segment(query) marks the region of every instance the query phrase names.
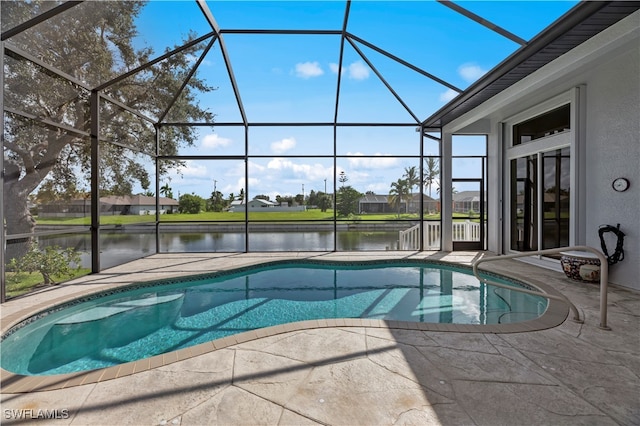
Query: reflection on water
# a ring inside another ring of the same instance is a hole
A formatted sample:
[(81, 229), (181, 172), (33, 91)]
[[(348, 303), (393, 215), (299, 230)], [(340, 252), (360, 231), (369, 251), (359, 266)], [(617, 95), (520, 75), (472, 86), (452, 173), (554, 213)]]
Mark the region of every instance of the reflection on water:
[[(202, 252), (244, 252), (246, 247), (244, 232), (165, 232), (160, 235), (159, 248), (161, 253)], [(334, 247), (334, 231), (295, 231), (251, 232), (248, 239), (249, 251), (257, 252), (266, 251), (332, 251)], [(154, 232), (100, 231), (101, 255), (101, 268), (108, 268), (156, 253), (156, 241)], [(337, 251), (372, 251), (393, 250), (397, 248), (398, 231), (338, 231), (335, 243)], [(66, 234), (62, 235), (40, 237), (39, 241), (42, 246), (59, 246), (63, 248), (71, 247), (81, 253), (82, 266), (87, 268), (91, 267), (91, 234)]]

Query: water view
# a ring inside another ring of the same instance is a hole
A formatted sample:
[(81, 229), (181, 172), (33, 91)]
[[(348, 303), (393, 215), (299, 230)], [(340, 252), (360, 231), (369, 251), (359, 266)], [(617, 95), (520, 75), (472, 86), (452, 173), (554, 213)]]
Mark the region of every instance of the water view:
[[(161, 232), (159, 244), (161, 253), (200, 252), (244, 252), (246, 248), (244, 232), (183, 232)], [(334, 231), (275, 231), (273, 232), (250, 232), (249, 237), (249, 251), (332, 251), (334, 247)], [(101, 231), (101, 268), (107, 268), (156, 253), (156, 243), (154, 231), (141, 232)], [(337, 231), (337, 251), (376, 251), (393, 250), (397, 249), (398, 231)], [(38, 237), (40, 244), (46, 246), (72, 247), (81, 253), (82, 266), (87, 268), (91, 267), (91, 237), (88, 233)]]

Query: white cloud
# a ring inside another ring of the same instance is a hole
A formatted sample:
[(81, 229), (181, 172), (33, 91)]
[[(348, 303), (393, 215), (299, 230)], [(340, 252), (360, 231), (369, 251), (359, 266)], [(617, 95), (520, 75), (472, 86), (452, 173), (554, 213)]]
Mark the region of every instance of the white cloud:
[[(240, 190), (241, 189), (245, 188), (245, 179), (246, 178), (242, 177), (237, 180), (237, 181), (235, 186), (230, 186), (231, 190), (228, 192), (232, 192), (235, 187), (236, 194), (239, 194)], [(260, 180), (257, 178), (249, 178), (249, 187), (252, 188), (256, 187), (260, 184)]]
[[(228, 179), (221, 179), (224, 181), (236, 179), (236, 183), (225, 183), (221, 190), (224, 194), (232, 192), (238, 194), (240, 189), (245, 187), (245, 169), (243, 163), (238, 163), (224, 172), (224, 176)], [(262, 176), (267, 168), (250, 160), (248, 163), (249, 174), (255, 176)], [(261, 182), (259, 178), (249, 178), (249, 183), (252, 188)]]
[[(265, 167), (259, 164), (249, 160), (248, 164), (249, 174), (259, 174), (265, 171)], [(244, 176), (244, 165), (240, 164), (239, 164), (236, 175), (240, 176), (240, 175)]]
[(474, 82), (485, 74), (486, 74), (487, 70), (482, 69), (481, 67), (475, 64), (471, 63), (467, 63), (462, 65), (458, 69), (458, 73), (465, 81), (470, 82)]
[(398, 165), (398, 159), (394, 158), (390, 158), (382, 157), (382, 154), (377, 154), (373, 157), (364, 157), (363, 154), (358, 152), (359, 153), (347, 153), (347, 155), (362, 156), (362, 158), (349, 158), (348, 160), (350, 167), (354, 168), (365, 169), (384, 169), (394, 167)]
[(283, 140), (277, 141), (271, 143), (271, 149), (273, 153), (277, 154), (281, 154), (287, 151), (292, 149), (296, 146), (296, 142), (295, 138), (284, 138)]
[[(470, 83), (474, 82), (484, 75), (488, 71), (473, 63), (466, 63), (458, 67), (458, 73), (465, 81)], [(442, 102), (448, 102), (455, 98), (459, 93), (449, 88), (448, 90), (440, 94), (439, 99)]]
[(186, 160), (184, 165), (179, 166), (176, 170), (177, 174), (180, 175), (190, 177), (206, 177), (208, 174), (207, 168), (204, 165), (198, 164), (194, 161), (190, 160)]
[(231, 139), (221, 137), (217, 134), (208, 134), (202, 139), (201, 146), (202, 148), (215, 149), (220, 147), (224, 147), (228, 146), (232, 143)]
[(319, 182), (326, 178), (330, 180), (333, 173), (333, 167), (326, 168), (321, 164), (298, 164), (288, 159), (279, 158), (275, 158), (267, 163), (267, 168), (271, 170), (277, 170), (281, 173), (273, 180), (281, 182), (288, 179), (302, 179), (305, 181), (315, 181)]
[[(331, 72), (338, 75), (339, 65), (335, 63), (330, 63), (329, 66)], [(344, 68), (343, 66), (342, 73), (344, 73)]]
[(348, 66), (348, 72), (349, 72), (348, 76), (350, 79), (361, 80), (367, 79), (369, 76), (369, 68), (365, 64), (360, 61), (352, 63)]
[[(359, 80), (363, 80), (368, 78), (370, 74), (369, 68), (361, 61), (357, 61), (350, 64), (345, 68), (344, 66), (342, 69), (342, 75), (346, 72), (349, 79)], [(329, 67), (332, 73), (337, 74), (339, 70), (339, 65), (335, 63), (330, 63)]]
[(390, 188), (390, 184), (381, 182), (380, 183), (376, 183), (367, 185), (365, 191), (372, 191), (377, 194), (383, 194), (388, 193)]
[(289, 160), (281, 158), (274, 158), (267, 163), (267, 167), (268, 169), (277, 170), (282, 170), (289, 169), (293, 170), (297, 166), (290, 160)]
[(452, 89), (446, 89), (448, 90), (440, 94), (439, 99), (442, 102), (448, 102), (455, 98), (459, 93), (456, 91)]
[(295, 65), (295, 76), (306, 79), (319, 76), (324, 74), (324, 72), (317, 61), (309, 62), (299, 63)]
[[(238, 182), (244, 183), (245, 169), (244, 163), (239, 162), (224, 171), (224, 177), (220, 179), (226, 182), (228, 177), (229, 180), (233, 180), (233, 178), (236, 178)], [(265, 167), (250, 160), (248, 163), (249, 174), (259, 176), (264, 173)], [(238, 186), (233, 184), (227, 184), (227, 188), (235, 188), (236, 192), (238, 188), (243, 187), (242, 185)], [(250, 177), (250, 183), (252, 180)]]

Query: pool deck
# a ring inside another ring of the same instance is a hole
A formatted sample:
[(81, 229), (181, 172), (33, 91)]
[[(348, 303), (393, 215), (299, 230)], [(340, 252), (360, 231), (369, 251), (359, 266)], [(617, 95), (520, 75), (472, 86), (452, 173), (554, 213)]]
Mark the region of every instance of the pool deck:
[[(139, 425), (278, 425), (387, 425), (391, 424), (540, 425), (547, 424), (640, 425), (640, 293), (609, 286), (607, 323), (612, 330), (600, 330), (599, 285), (568, 280), (562, 273), (511, 260), (484, 263), (482, 268), (553, 287), (574, 302), (585, 319), (584, 324), (573, 322), (570, 316), (559, 325), (536, 331), (506, 328), (503, 332), (491, 329), (446, 331), (393, 328), (352, 321), (284, 326), (272, 332), (213, 342), (210, 347), (167, 355), (141, 369), (134, 363), (130, 367), (100, 372), (100, 380), (66, 380), (62, 385), (36, 379), (29, 384), (2, 370), (2, 425), (21, 424), (17, 417), (58, 416), (53, 420), (33, 419), (33, 424), (78, 425), (134, 424)], [(347, 261), (398, 258), (428, 258), (441, 261), (468, 264), (488, 253), (462, 252), (361, 252), (339, 253), (158, 254), (2, 304), (2, 331), (34, 312), (70, 298), (117, 285), (222, 270), (280, 259), (309, 258)]]

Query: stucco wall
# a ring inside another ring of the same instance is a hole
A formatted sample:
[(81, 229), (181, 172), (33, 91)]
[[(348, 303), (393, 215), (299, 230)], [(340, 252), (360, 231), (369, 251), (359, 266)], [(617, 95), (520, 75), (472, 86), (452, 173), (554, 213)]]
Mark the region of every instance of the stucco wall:
[[(597, 232), (598, 227), (603, 224), (615, 225), (619, 223), (626, 236), (624, 245), (626, 256), (624, 261), (610, 268), (610, 282), (640, 289), (640, 45), (635, 45), (609, 61), (593, 68), (585, 75), (587, 96), (586, 121), (587, 131), (586, 206), (586, 241), (588, 246), (601, 247)], [(616, 177), (627, 177), (631, 183), (630, 189), (621, 193), (614, 191), (610, 185)], [(608, 247), (613, 250), (613, 240)]]
[[(509, 175), (499, 167), (502, 141), (501, 124), (510, 117), (579, 86), (581, 96), (585, 95), (585, 172), (580, 174), (579, 205), (585, 205), (578, 231), (582, 234), (575, 241), (600, 249), (598, 229), (602, 224), (619, 225), (625, 234), (625, 260), (611, 267), (609, 281), (627, 287), (640, 290), (640, 27), (640, 10), (500, 93), (472, 111), (447, 124), (442, 132), (449, 133), (464, 132), (483, 120), (491, 121), (489, 139), (489, 182), (501, 182)], [(501, 215), (502, 205), (494, 187), (489, 188), (489, 208), (490, 226), (497, 230), (502, 229)], [(615, 177), (625, 177), (631, 181), (630, 189), (622, 193), (615, 192), (610, 185)], [(489, 239), (489, 250), (502, 251), (499, 233)], [(609, 249), (614, 250), (614, 241), (610, 241)]]

